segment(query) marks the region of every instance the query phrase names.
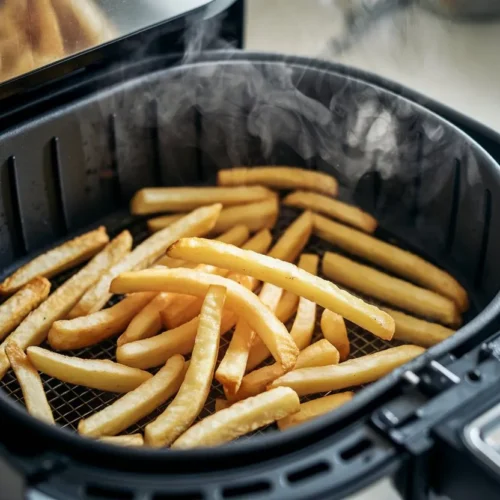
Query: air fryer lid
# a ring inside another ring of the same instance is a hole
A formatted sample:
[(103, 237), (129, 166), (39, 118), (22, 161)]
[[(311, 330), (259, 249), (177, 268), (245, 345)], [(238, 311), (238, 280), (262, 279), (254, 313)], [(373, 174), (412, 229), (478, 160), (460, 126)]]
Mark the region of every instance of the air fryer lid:
[[(304, 492), (321, 491), (326, 481), (339, 487), (354, 489), (397, 466), (395, 448), (366, 424), (371, 411), (401, 391), (401, 373), (426, 369), (430, 361), (480, 335), (498, 310), (499, 269), (494, 265), (500, 241), (489, 229), (500, 217), (494, 201), (500, 191), (499, 168), (487, 153), (456, 128), (425, 109), (401, 97), (329, 69), (327, 64), (309, 61), (305, 64), (268, 60), (263, 55), (250, 61), (215, 58), (143, 75), (63, 107), (0, 138), (0, 161), (6, 161), (16, 196), (3, 196), (3, 203), (12, 209), (1, 214), (0, 224), (6, 229), (0, 258), (8, 273), (25, 259), (19, 257), (26, 249), (29, 258), (59, 238), (100, 220), (116, 233), (124, 226), (133, 227), (137, 239), (143, 237), (141, 222), (133, 222), (117, 210), (140, 187), (158, 184), (183, 185), (211, 182), (218, 169), (238, 164), (286, 164), (306, 166), (333, 174), (342, 182), (342, 196), (376, 215), (382, 227), (380, 236), (412, 249), (451, 272), (467, 287), (473, 306), (470, 321), (454, 336), (401, 369), (361, 392), (350, 405), (287, 433), (267, 432), (217, 449), (188, 451), (121, 449), (82, 438), (66, 429), (50, 428), (32, 419), (2, 391), (3, 416), (2, 439), (25, 472), (31, 466), (33, 481), (72, 492), (82, 485), (150, 494), (154, 491), (199, 492), (212, 496), (249, 483), (268, 496), (304, 498)], [(378, 347), (366, 332), (350, 332), (358, 354)], [(20, 444), (17, 437), (29, 432), (34, 442), (28, 450)], [(104, 356), (112, 345), (102, 346), (86, 355)], [(322, 254), (325, 248), (312, 239), (310, 249)], [(54, 193), (63, 210), (54, 210)], [(57, 154), (44, 155), (48, 143)], [(59, 397), (58, 389), (47, 380), (48, 387)], [(3, 388), (13, 391), (6, 377)], [(87, 400), (90, 413), (96, 408)]]

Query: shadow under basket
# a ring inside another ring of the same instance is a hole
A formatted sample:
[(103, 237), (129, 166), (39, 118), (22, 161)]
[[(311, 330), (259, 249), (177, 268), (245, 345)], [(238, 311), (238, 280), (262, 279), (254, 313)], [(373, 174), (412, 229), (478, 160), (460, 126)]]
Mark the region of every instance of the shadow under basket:
[[(125, 449), (82, 438), (74, 432), (79, 420), (117, 399), (119, 395), (73, 386), (42, 376), (47, 395), (59, 427), (50, 427), (28, 416), (22, 405), (22, 393), (12, 372), (0, 384), (0, 440), (13, 464), (41, 490), (60, 498), (137, 498), (158, 500), (208, 498), (315, 498), (326, 490), (332, 495), (345, 494), (400, 466), (402, 459), (396, 448), (369, 423), (375, 409), (405, 392), (404, 372), (419, 373), (444, 356), (457, 358), (489, 336), (498, 308), (500, 236), (493, 228), (500, 226), (500, 168), (488, 154), (457, 127), (405, 98), (340, 72), (322, 62), (259, 57), (208, 55), (201, 60), (182, 66), (140, 72), (123, 83), (109, 85), (104, 78), (100, 90), (0, 135), (0, 262), (5, 275), (51, 246), (100, 223), (106, 225), (111, 236), (128, 227), (138, 243), (147, 236), (145, 220), (131, 217), (125, 209), (135, 191), (146, 186), (214, 185), (218, 170), (236, 165), (292, 165), (325, 172), (340, 180), (339, 198), (356, 204), (379, 219), (378, 237), (412, 251), (452, 273), (468, 290), (472, 308), (464, 318), (464, 326), (452, 337), (380, 381), (360, 391), (351, 403), (313, 422), (280, 434), (273, 425), (221, 448), (175, 452), (170, 450)], [(352, 358), (398, 344), (382, 341), (349, 324)], [(73, 354), (84, 357), (115, 359), (115, 339)], [(278, 237), (299, 212), (284, 206), (272, 236)], [(305, 251), (320, 254), (335, 247), (312, 237)], [(223, 395), (220, 387), (214, 387), (201, 418), (213, 412), (215, 398)], [(126, 432), (139, 432), (165, 406)], [(30, 436), (29, 449), (18, 440), (23, 435)], [(68, 273), (53, 281), (55, 287), (72, 274)], [(228, 344), (224, 338), (221, 353)]]

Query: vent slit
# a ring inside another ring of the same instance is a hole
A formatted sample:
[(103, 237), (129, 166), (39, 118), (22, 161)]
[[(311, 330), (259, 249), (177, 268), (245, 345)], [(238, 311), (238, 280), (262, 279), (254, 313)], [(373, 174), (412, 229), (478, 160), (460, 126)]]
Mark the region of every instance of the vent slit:
[(14, 253), (19, 256), (26, 255), (28, 251), (27, 242), (20, 204), (18, 179), (17, 174), (17, 165), (15, 156), (10, 156), (7, 161), (6, 167), (6, 190), (4, 190), (3, 196), (6, 201), (5, 206), (7, 221), (9, 227), (14, 249)]
[(340, 453), (340, 457), (345, 461), (349, 461), (359, 456), (365, 452), (373, 447), (373, 442), (365, 438), (346, 449), (345, 449)]
[(222, 491), (223, 498), (239, 498), (245, 496), (256, 495), (260, 495), (264, 493), (269, 492), (272, 488), (271, 483), (266, 481), (256, 481), (258, 482), (251, 483), (244, 485), (226, 488)]
[(64, 197), (64, 188), (62, 178), (62, 170), (60, 152), (59, 141), (59, 137), (53, 137), (51, 141), (50, 151), (52, 171), (52, 177), (54, 185), (55, 213), (55, 217), (57, 225), (63, 235), (68, 234), (69, 226), (67, 209)]
[(198, 180), (202, 182), (207, 180), (206, 177), (203, 163), (202, 138), (202, 127), (203, 129), (202, 120), (202, 116), (200, 111), (196, 107), (194, 110), (194, 122), (196, 139), (196, 164), (197, 170)]
[(488, 247), (491, 221), (492, 204), (491, 191), (487, 188), (484, 193), (484, 204), (483, 209), (484, 217), (482, 237), (475, 279), (475, 283), (476, 289), (480, 287), (483, 279), (486, 256)]
[(288, 474), (287, 478), (290, 483), (294, 484), (305, 480), (309, 480), (321, 474), (324, 474), (330, 471), (330, 465), (328, 462), (322, 461), (299, 470), (295, 471), (292, 473)]
[(105, 170), (102, 174), (103, 179), (109, 182), (110, 194), (115, 206), (120, 206), (122, 197), (121, 194), (117, 149), (116, 115), (115, 113), (110, 115), (109, 120), (108, 136), (110, 156), (110, 163), (109, 170)]
[(453, 186), (453, 196), (451, 206), (450, 220), (449, 222), (448, 231), (446, 239), (445, 248), (446, 253), (450, 252), (454, 242), (456, 230), (458, 213), (459, 204), (460, 200), (461, 186), (461, 161), (457, 158), (455, 161), (454, 173)]
[(153, 157), (153, 162), (152, 166), (154, 183), (160, 186), (164, 185), (163, 175), (161, 161), (161, 149), (160, 142), (159, 123), (158, 102), (155, 100), (150, 100), (149, 105), (150, 123), (152, 124), (151, 133), (151, 138)]

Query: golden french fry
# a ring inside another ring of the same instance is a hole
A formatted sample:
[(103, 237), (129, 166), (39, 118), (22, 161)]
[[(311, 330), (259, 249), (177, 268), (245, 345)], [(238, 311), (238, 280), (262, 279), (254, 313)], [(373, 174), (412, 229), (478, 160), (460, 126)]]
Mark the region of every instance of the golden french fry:
[[(226, 396), (231, 402), (254, 396), (266, 390), (267, 386), (276, 379), (285, 373), (281, 365), (275, 363), (250, 372), (244, 376), (239, 391), (233, 395), (228, 391), (225, 390)], [(307, 347), (300, 352), (294, 370), (309, 367), (325, 366), (339, 363), (339, 353), (337, 349), (325, 339), (322, 339), (317, 342)]]
[(394, 337), (395, 339), (425, 347), (430, 347), (446, 339), (455, 333), (455, 331), (438, 324), (428, 322), (388, 308), (382, 308), (394, 318), (396, 326)]
[(0, 340), (2, 340), (20, 324), (32, 310), (36, 309), (47, 297), (50, 291), (51, 285), (49, 281), (43, 277), (35, 277), (25, 285), (16, 293), (0, 306)]
[[(54, 60), (64, 57), (64, 45), (57, 17), (54, 9), (51, 0), (32, 0), (29, 5), (29, 19), (26, 26), (29, 34), (29, 37), (33, 44), (34, 52), (39, 53), (42, 57), (50, 55)], [(40, 58), (35, 57), (35, 62), (39, 67), (41, 64)]]
[(200, 421), (188, 430), (173, 443), (172, 448), (179, 449), (213, 446), (219, 445), (237, 438), (259, 428), (270, 424), (300, 410), (300, 402), (298, 396), (293, 390), (286, 388), (278, 388), (236, 403)]
[(217, 412), (223, 409), (225, 409), (232, 405), (231, 404), (228, 400), (220, 398), (216, 398), (215, 403), (215, 412)]
[[(175, 328), (191, 320), (199, 314), (204, 299), (187, 295), (180, 295), (160, 313), (161, 319), (165, 327), (169, 329)], [(261, 253), (267, 251), (271, 243), (272, 239), (271, 233), (267, 228), (259, 232), (243, 245), (243, 248)], [(224, 277), (229, 275), (229, 271), (222, 268), (218, 268), (201, 264), (195, 268), (197, 271), (206, 272)], [(239, 281), (239, 277), (235, 277), (235, 281)]]
[[(320, 325), (324, 338), (337, 348), (340, 354), (340, 361), (343, 362), (348, 358), (350, 351), (350, 345), (344, 320), (341, 316), (327, 309), (326, 308), (323, 312)], [(397, 339), (397, 324), (396, 327), (396, 332), (394, 336)], [(390, 314), (387, 309), (383, 309), (389, 314)]]
[(99, 276), (119, 260), (129, 250), (123, 245), (124, 239), (121, 235), (114, 239), (84, 267), (64, 283), (22, 321), (14, 331), (0, 346), (0, 379), (4, 376), (10, 365), (4, 350), (7, 341), (12, 341), (18, 344), (20, 348), (24, 350), (29, 346), (41, 344), (45, 339), (53, 323), (58, 320), (64, 318), (85, 292), (91, 286), (98, 280)]
[(226, 294), (226, 288), (218, 286), (211, 286), (208, 291), (201, 311), (198, 330), (189, 368), (176, 396), (172, 402), (162, 414), (145, 428), (145, 435), (147, 444), (158, 447), (170, 444), (190, 426), (202, 410), (209, 393), (218, 354), (221, 322)]
[(24, 353), (22, 349), (14, 342), (10, 342), (5, 346), (5, 351), (21, 388), (26, 406), (29, 413), (34, 417), (51, 424), (55, 423), (51, 409), (46, 397), (42, 382), (38, 372)]
[[(243, 245), (249, 238), (249, 229), (244, 225), (240, 224), (235, 226), (216, 238), (216, 240), (239, 246)], [(189, 262), (172, 258), (165, 256), (156, 262), (157, 265), (164, 265), (171, 268), (180, 267), (192, 267)]]
[[(292, 294), (289, 300), (291, 301), (298, 300), (298, 309), (296, 317), (290, 333), (299, 350), (303, 349), (309, 344), (313, 334), (316, 316), (316, 304), (302, 297), (299, 300), (297, 296)], [(269, 351), (262, 342), (260, 338), (255, 337), (253, 344), (247, 357), (247, 361), (245, 371), (248, 372), (252, 370), (270, 355)], [(298, 267), (312, 274), (316, 275), (318, 266), (318, 257), (310, 254), (304, 254), (300, 256)], [(281, 311), (277, 311), (277, 315), (281, 320), (280, 315)]]
[(63, 355), (38, 347), (29, 347), (27, 351), (28, 357), (37, 370), (64, 382), (116, 393), (128, 392), (133, 390), (153, 376), (148, 372), (116, 363), (109, 360), (93, 359), (85, 359)]
[(180, 214), (175, 214), (156, 217), (148, 220), (147, 225), (150, 232), (156, 232), (169, 226), (183, 217), (187, 215), (187, 213), (178, 213)]
[[(295, 294), (288, 291), (284, 291), (281, 298), (280, 302), (276, 310), (276, 315), (282, 322), (286, 324), (295, 314), (297, 310), (299, 301), (299, 297)], [(300, 261), (299, 266), (300, 268)]]
[(338, 193), (338, 184), (335, 178), (327, 174), (297, 167), (277, 166), (258, 166), (249, 168), (243, 167), (239, 167), (230, 169), (220, 170), (218, 174), (217, 184), (221, 186), (251, 185), (258, 184), (280, 189), (305, 189), (319, 192), (334, 196)]
[[(199, 322), (199, 315), (190, 321), (174, 329), (162, 333), (153, 337), (121, 345), (117, 349), (116, 354), (116, 358), (119, 363), (136, 368), (147, 369), (159, 366), (164, 363), (172, 356), (177, 354), (188, 355), (193, 349)], [(221, 335), (223, 335), (233, 328), (237, 320), (237, 316), (230, 312), (224, 311), (221, 324)]]
[(175, 243), (168, 249), (167, 254), (175, 258), (185, 258), (190, 260), (224, 267), (236, 272), (240, 272), (283, 288), (312, 301), (323, 307), (334, 311), (370, 332), (386, 340), (390, 340), (394, 332), (394, 321), (388, 314), (345, 291), (328, 281), (310, 274), (294, 265), (271, 257), (244, 250), (219, 242), (198, 238), (183, 238)]
[(133, 294), (125, 298), (114, 306), (97, 312), (90, 315), (77, 318), (70, 320), (61, 320), (54, 322), (48, 334), (48, 342), (53, 349), (60, 350), (74, 350), (94, 345), (115, 335), (123, 331), (134, 316), (148, 304), (157, 295), (153, 292), (142, 292), (144, 293)]
[(269, 252), (269, 256), (273, 258), (291, 262), (295, 261), (306, 245), (312, 233), (313, 225), (313, 218), (311, 212), (305, 212), (296, 218), (292, 224), (287, 228), (279, 239)]
[[(237, 324), (235, 331), (224, 357), (216, 370), (215, 377), (226, 389), (230, 393), (236, 393), (238, 390), (245, 372), (248, 356), (252, 343), (254, 335), (254, 331), (245, 320), (240, 320)], [(261, 302), (273, 312), (275, 311), (281, 298), (282, 293), (282, 289), (276, 287), (265, 283), (259, 295)]]
[(277, 421), (278, 428), (282, 431), (316, 418), (333, 410), (349, 402), (354, 396), (354, 392), (344, 392), (326, 396), (310, 401), (301, 404), (299, 412)]
[(21, 267), (17, 270), (0, 284), (0, 293), (4, 295), (10, 294), (15, 292), (32, 279), (38, 276), (43, 276), (49, 278), (82, 262), (88, 259), (98, 252), (109, 242), (109, 238), (104, 227), (102, 226), (95, 230), (87, 233), (71, 240), (37, 257)]
[(444, 323), (448, 325), (457, 326), (462, 322), (455, 303), (451, 300), (432, 291), (422, 288), (400, 279), (395, 278), (380, 271), (358, 263), (338, 254), (327, 252), (324, 256), (322, 265), (324, 274), (334, 281), (351, 289), (400, 308)]
[(247, 226), (251, 232), (255, 232), (265, 228), (269, 229), (273, 228), (277, 220), (279, 213), (279, 199), (275, 196), (270, 197), (253, 203), (224, 208), (222, 211), (212, 232), (215, 234), (225, 231), (237, 224), (243, 224)]
[(131, 213), (141, 215), (159, 212), (167, 212), (186, 211), (195, 209), (208, 204), (219, 203), (225, 207), (250, 203), (266, 199), (274, 196), (274, 193), (265, 187), (255, 186), (249, 188), (245, 187), (235, 188), (213, 187), (164, 187), (144, 188), (138, 191), (134, 196), (131, 202)]
[(165, 402), (177, 392), (184, 378), (186, 368), (184, 358), (180, 355), (173, 355), (166, 363), (154, 376), (123, 396), (107, 407), (85, 419), (80, 420), (77, 431), (82, 435), (91, 437), (112, 436), (118, 434), (148, 415)]
[(108, 270), (91, 289), (86, 292), (68, 317), (72, 318), (85, 315), (100, 310), (112, 296), (108, 289), (114, 277), (123, 272), (147, 268), (160, 257), (171, 243), (186, 235), (204, 234), (211, 230), (216, 221), (222, 207), (219, 203), (210, 206), (197, 209), (168, 227), (154, 234), (140, 244), (127, 256)]
[(162, 329), (162, 322), (160, 312), (164, 310), (175, 299), (176, 295), (165, 293), (159, 293), (130, 321), (126, 330), (117, 340), (117, 347), (138, 340), (149, 338), (157, 334)]
[(403, 345), (354, 359), (335, 365), (324, 367), (314, 367), (295, 370), (289, 372), (272, 382), (268, 389), (282, 386), (292, 388), (300, 396), (321, 392), (340, 390), (365, 384), (376, 381), (407, 362), (426, 351), (422, 347), (411, 345)]
[[(217, 285), (227, 287), (227, 297), (226, 301), (228, 308), (244, 319), (257, 333), (261, 337), (275, 359), (287, 369), (294, 366), (298, 354), (298, 350), (286, 328), (266, 306), (250, 291), (240, 284), (226, 278), (183, 268), (170, 270), (150, 269), (137, 272), (123, 273), (112, 281), (111, 288), (112, 293), (129, 293), (141, 291), (164, 291), (176, 293), (187, 293), (199, 296), (205, 296), (210, 286)], [(261, 255), (254, 252), (248, 252), (254, 255)], [(230, 245), (225, 245), (232, 248), (237, 248)]]
[(321, 238), (354, 255), (358, 256), (422, 286), (430, 289), (448, 298), (456, 303), (461, 313), (468, 309), (468, 299), (467, 292), (451, 275), (416, 255), (364, 233), (335, 222), (319, 215), (314, 215), (314, 233)]
[(329, 197), (317, 193), (305, 191), (295, 191), (287, 196), (283, 201), (284, 205), (291, 206), (322, 213), (349, 225), (356, 227), (368, 233), (373, 233), (376, 229), (378, 224), (376, 219), (359, 208)]
[(144, 446), (144, 441), (143, 436), (139, 433), (135, 434), (118, 436), (108, 436), (100, 437), (99, 440), (106, 443), (115, 445), (124, 446)]

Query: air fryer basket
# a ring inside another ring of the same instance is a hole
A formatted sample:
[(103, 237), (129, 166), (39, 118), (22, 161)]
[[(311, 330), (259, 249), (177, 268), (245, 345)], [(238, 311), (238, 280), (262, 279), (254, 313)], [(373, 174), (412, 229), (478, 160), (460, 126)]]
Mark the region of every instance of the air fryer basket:
[[(0, 135), (1, 192), (0, 233), (0, 260), (5, 274), (55, 242), (103, 222), (113, 235), (127, 226), (138, 242), (147, 235), (144, 221), (130, 217), (124, 208), (137, 188), (156, 185), (178, 186), (213, 183), (218, 170), (236, 165), (297, 165), (333, 174), (341, 183), (341, 198), (355, 202), (380, 220), (378, 236), (414, 251), (451, 272), (467, 287), (472, 305), (464, 326), (457, 334), (408, 365), (416, 371), (433, 358), (472, 339), (477, 342), (499, 309), (496, 296), (500, 287), (500, 266), (495, 265), (500, 249), (500, 238), (491, 230), (499, 223), (500, 171), (491, 157), (461, 131), (423, 108), (399, 96), (333, 70), (321, 63), (280, 60), (263, 56), (215, 56), (173, 68), (150, 71), (60, 107), (47, 114)], [(3, 408), (2, 422), (19, 432), (31, 432), (36, 438), (31, 454), (47, 453), (47, 442), (53, 455), (62, 456), (101, 467), (94, 478), (96, 483), (109, 482), (111, 475), (102, 473), (107, 467), (151, 474), (162, 472), (141, 489), (145, 496), (168, 485), (170, 491), (189, 483), (191, 490), (217, 495), (240, 476), (248, 463), (279, 459), (286, 482), (275, 481), (263, 491), (278, 498), (292, 494), (304, 499), (303, 483), (293, 480), (293, 470), (321, 454), (323, 464), (338, 463), (322, 471), (331, 479), (351, 459), (349, 475), (363, 474), (365, 481), (389, 468), (392, 456), (384, 440), (369, 430), (352, 429), (352, 423), (364, 420), (378, 399), (390, 396), (406, 366), (361, 392), (352, 403), (334, 413), (286, 433), (276, 432), (272, 427), (218, 450), (181, 452), (165, 450), (123, 450), (78, 437), (73, 431), (78, 421), (113, 401), (117, 396), (63, 383), (44, 376), (44, 383), (56, 420), (64, 429), (48, 427), (28, 417), (18, 402), (23, 397), (11, 372), (1, 381), (0, 404)], [(379, 340), (356, 327), (349, 327), (353, 357), (396, 345)], [(114, 359), (114, 340), (74, 353), (83, 357)], [(298, 212), (284, 209), (273, 235), (278, 236)], [(306, 250), (322, 255), (330, 246), (313, 237)], [(367, 439), (372, 444), (351, 455), (342, 452)], [(0, 438), (10, 451), (17, 446), (2, 428)], [(217, 475), (189, 477), (180, 475), (215, 469)], [(212, 412), (217, 389), (212, 394), (202, 416)], [(115, 482), (123, 492), (131, 478), (128, 474)], [(241, 471), (221, 480), (220, 475), (238, 466)], [(76, 485), (93, 475), (87, 471), (86, 479), (72, 473)], [(254, 471), (256, 476), (270, 474), (267, 469)], [(150, 417), (129, 431), (143, 428)], [(328, 453), (339, 442), (338, 453)]]

